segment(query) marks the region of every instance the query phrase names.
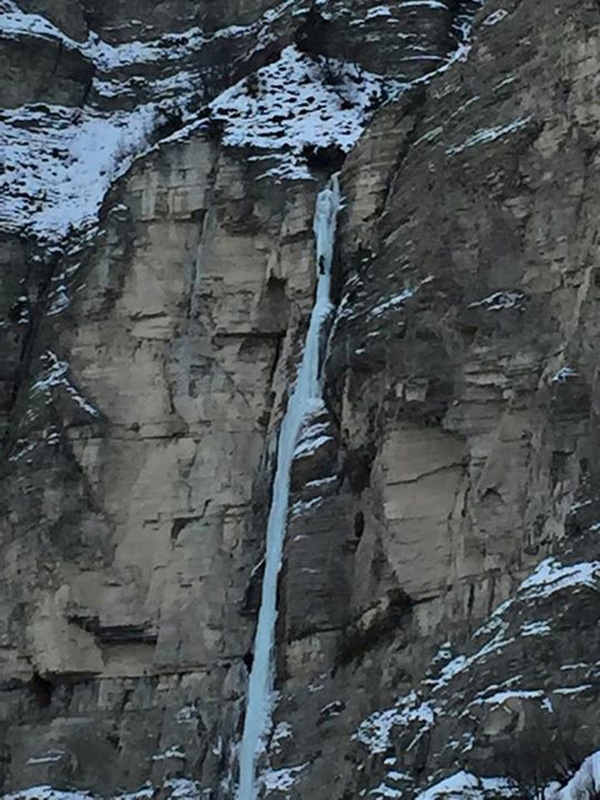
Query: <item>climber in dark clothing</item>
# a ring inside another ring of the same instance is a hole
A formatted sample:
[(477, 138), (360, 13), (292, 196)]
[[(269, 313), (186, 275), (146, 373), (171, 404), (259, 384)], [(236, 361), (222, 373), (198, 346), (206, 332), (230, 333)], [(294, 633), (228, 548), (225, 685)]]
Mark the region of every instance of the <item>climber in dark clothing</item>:
[(324, 257), (322, 254), (319, 258), (319, 270), (320, 274), (323, 274), (325, 270), (325, 264)]

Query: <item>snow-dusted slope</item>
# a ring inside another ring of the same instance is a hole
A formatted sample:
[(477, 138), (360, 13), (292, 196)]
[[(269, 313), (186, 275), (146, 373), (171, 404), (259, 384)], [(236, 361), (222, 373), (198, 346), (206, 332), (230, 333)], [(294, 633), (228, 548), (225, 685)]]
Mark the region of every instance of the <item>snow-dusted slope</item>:
[[(109, 186), (129, 167), (133, 159), (146, 152), (152, 144), (202, 111), (204, 100), (215, 94), (231, 74), (277, 41), (277, 25), (291, 12), (292, 0), (285, 0), (250, 26), (230, 26), (206, 35), (198, 28), (152, 40), (109, 44), (92, 32), (84, 43), (74, 41), (42, 15), (22, 12), (12, 0), (3, 0), (0, 33), (6, 42), (28, 36), (31, 41), (56, 43), (67, 51), (75, 52), (92, 64), (95, 72), (85, 108), (36, 103), (0, 111), (0, 135), (3, 145), (3, 172), (0, 178), (0, 227), (10, 232), (27, 231), (46, 241), (58, 241), (68, 233), (94, 221)], [(212, 51), (227, 59), (227, 68), (211, 57)]]
[(250, 82), (247, 78), (217, 97), (211, 104), (212, 119), (223, 127), (223, 142), (226, 146), (252, 148), (258, 151), (267, 151), (266, 158), (275, 155), (280, 164), (265, 174), (279, 177), (309, 179), (311, 174), (303, 154), (305, 147), (320, 148), (335, 147), (347, 153), (357, 141), (370, 115), (391, 92), (398, 93), (401, 84), (363, 70), (359, 65), (324, 58), (314, 59), (291, 46), (282, 51), (280, 59), (254, 73)]
[[(209, 35), (197, 27), (158, 39), (114, 44), (102, 41), (93, 31), (85, 42), (76, 42), (41, 15), (22, 12), (13, 0), (3, 0), (0, 35), (8, 40), (26, 36), (54, 43), (92, 63), (95, 72), (84, 109), (42, 104), (3, 111), (0, 121), (5, 169), (1, 181), (0, 226), (12, 232), (26, 230), (46, 240), (57, 241), (70, 231), (93, 222), (108, 187), (154, 142), (179, 127), (190, 133), (205, 126), (193, 120), (204, 114), (204, 103), (243, 68), (279, 46), (280, 32), (302, 18), (310, 4), (284, 0), (250, 26), (230, 26)], [(279, 59), (225, 90), (209, 104), (213, 122), (224, 129), (224, 145), (255, 149), (252, 158), (275, 157), (276, 166), (268, 165), (267, 176), (309, 179), (305, 148), (335, 147), (347, 153), (357, 141), (373, 111), (384, 101), (396, 96), (409, 85), (367, 71), (355, 62), (303, 53), (290, 46), (282, 50)], [(447, 59), (420, 54), (422, 72), (434, 74), (447, 65)], [(351, 23), (358, 28), (373, 19), (388, 17), (388, 6), (377, 6)], [(468, 17), (460, 29), (460, 46), (450, 61), (464, 54), (468, 31)], [(327, 4), (321, 4), (325, 20)]]
[(134, 158), (146, 149), (161, 117), (157, 107), (149, 104), (131, 113), (119, 112), (110, 115), (99, 112), (61, 107), (30, 106), (18, 110), (0, 112), (0, 136), (2, 140), (4, 173), (0, 180), (0, 225), (11, 231), (28, 230), (42, 239), (56, 240), (95, 221), (101, 204), (110, 186), (129, 166)]
[[(480, 777), (464, 771), (460, 771), (444, 779), (417, 795), (416, 800), (485, 800), (489, 798), (511, 798), (515, 800), (523, 800), (523, 788), (507, 778)], [(539, 787), (536, 796), (543, 800), (594, 800), (600, 791), (600, 750), (590, 755), (563, 786), (557, 783), (544, 787)], [(381, 787), (380, 798), (402, 798), (402, 793), (394, 789)], [(372, 795), (377, 796), (377, 789)]]

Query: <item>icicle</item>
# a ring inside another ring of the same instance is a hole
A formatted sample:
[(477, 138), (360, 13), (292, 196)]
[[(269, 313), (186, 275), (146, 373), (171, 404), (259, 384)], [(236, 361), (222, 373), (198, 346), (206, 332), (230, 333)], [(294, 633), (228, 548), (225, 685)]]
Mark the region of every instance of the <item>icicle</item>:
[(321, 403), (321, 387), (319, 379), (319, 348), (321, 329), (331, 306), (330, 301), (331, 270), (340, 197), (338, 176), (334, 175), (317, 197), (313, 227), (315, 237), (318, 280), (317, 291), (298, 375), (281, 424), (277, 452), (277, 463), (267, 529), (265, 563), (261, 603), (254, 646), (254, 657), (249, 682), (246, 714), (240, 754), (240, 782), (237, 796), (238, 800), (256, 800), (256, 758), (264, 748), (272, 712), (274, 634), (277, 615), (277, 580), (281, 565), (286, 528), (290, 488), (290, 473), (296, 443), (302, 423), (308, 413)]

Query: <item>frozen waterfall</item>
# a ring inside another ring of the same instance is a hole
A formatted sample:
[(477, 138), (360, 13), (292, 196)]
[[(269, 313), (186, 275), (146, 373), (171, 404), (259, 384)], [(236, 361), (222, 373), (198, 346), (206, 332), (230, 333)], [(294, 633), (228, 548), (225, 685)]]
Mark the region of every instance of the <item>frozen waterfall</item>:
[(272, 709), (274, 635), (277, 615), (277, 582), (282, 560), (290, 491), (290, 473), (295, 447), (303, 421), (308, 413), (321, 402), (321, 387), (319, 377), (319, 350), (321, 329), (331, 307), (330, 298), (331, 269), (340, 196), (338, 177), (334, 175), (317, 197), (313, 226), (316, 246), (316, 260), (318, 280), (316, 295), (298, 374), (281, 424), (277, 452), (277, 461), (267, 528), (265, 565), (261, 603), (254, 646), (254, 658), (249, 680), (247, 707), (239, 761), (240, 776), (237, 800), (256, 800), (256, 759), (264, 747), (264, 738), (268, 732)]

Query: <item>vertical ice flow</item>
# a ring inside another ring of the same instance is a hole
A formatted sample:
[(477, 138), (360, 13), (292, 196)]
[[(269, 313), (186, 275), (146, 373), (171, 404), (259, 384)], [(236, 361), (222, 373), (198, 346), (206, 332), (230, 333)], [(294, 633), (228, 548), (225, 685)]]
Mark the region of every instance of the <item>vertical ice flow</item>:
[(239, 762), (240, 776), (237, 800), (255, 800), (257, 791), (256, 782), (256, 760), (264, 746), (264, 738), (268, 731), (272, 708), (274, 632), (277, 615), (277, 580), (281, 565), (287, 518), (290, 484), (290, 472), (296, 443), (302, 423), (308, 412), (321, 401), (321, 389), (319, 377), (319, 349), (321, 329), (330, 307), (331, 268), (340, 195), (338, 178), (335, 174), (317, 197), (313, 226), (316, 248), (317, 290), (298, 374), (281, 424), (277, 452), (277, 462), (267, 527), (265, 565), (261, 603), (254, 646), (254, 658), (249, 680), (247, 706)]

